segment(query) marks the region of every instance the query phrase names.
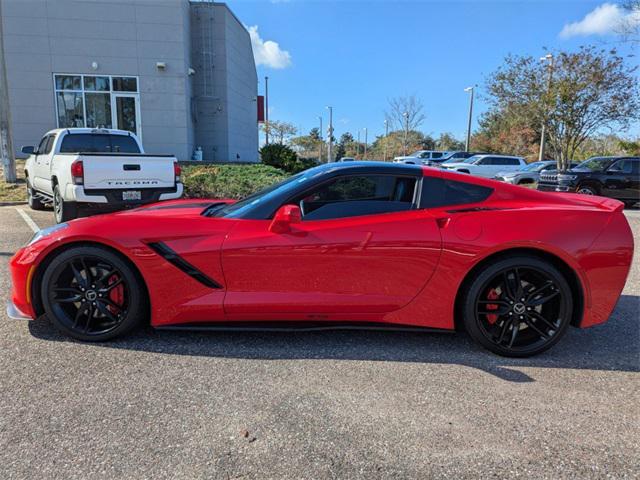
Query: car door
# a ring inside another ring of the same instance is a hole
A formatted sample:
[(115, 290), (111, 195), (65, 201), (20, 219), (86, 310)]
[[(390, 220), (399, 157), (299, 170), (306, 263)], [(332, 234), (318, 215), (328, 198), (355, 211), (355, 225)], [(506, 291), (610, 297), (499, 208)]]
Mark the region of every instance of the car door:
[(606, 196), (618, 199), (628, 199), (632, 198), (633, 193), (632, 189), (633, 181), (632, 169), (633, 165), (631, 159), (619, 159), (610, 166), (604, 173), (602, 194)]
[(287, 233), (273, 233), (269, 228), (272, 220), (239, 220), (222, 246), (222, 262), (227, 288), (224, 304), (225, 314), (231, 319), (346, 319), (368, 319), (400, 308), (416, 296), (432, 276), (439, 259), (441, 247), (440, 232), (434, 218), (428, 211), (416, 209), (420, 181), (418, 177), (390, 175), (351, 175), (337, 177), (285, 202), (300, 206), (303, 213), (302, 221), (293, 225)]
[(472, 174), (473, 174), (489, 178), (493, 178), (500, 170), (500, 166), (496, 164), (496, 157), (484, 157), (476, 164), (469, 167)]
[(33, 178), (33, 186), (39, 191), (47, 193), (52, 193), (51, 183), (50, 168), (53, 146), (55, 139), (55, 135), (51, 134), (43, 137), (38, 147), (37, 152), (34, 152), (35, 156)]

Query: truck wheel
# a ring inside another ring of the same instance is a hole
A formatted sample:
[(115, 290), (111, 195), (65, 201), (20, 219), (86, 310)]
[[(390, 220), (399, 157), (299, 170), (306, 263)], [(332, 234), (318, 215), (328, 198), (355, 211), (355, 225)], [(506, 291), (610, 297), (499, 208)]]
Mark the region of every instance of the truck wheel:
[(32, 188), (27, 178), (26, 184), (28, 204), (32, 210), (44, 210), (45, 206), (38, 198), (34, 197), (34, 193)]
[(56, 223), (61, 223), (77, 218), (77, 207), (75, 202), (67, 202), (63, 200), (60, 191), (59, 186), (55, 184), (54, 191), (53, 200), (54, 212)]

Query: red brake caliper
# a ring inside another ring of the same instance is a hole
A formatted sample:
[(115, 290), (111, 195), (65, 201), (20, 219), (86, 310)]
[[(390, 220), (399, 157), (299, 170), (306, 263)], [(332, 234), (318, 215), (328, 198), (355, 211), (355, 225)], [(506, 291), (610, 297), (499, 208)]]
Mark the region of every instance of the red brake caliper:
[[(491, 300), (495, 300), (499, 298), (499, 294), (494, 290), (496, 289), (491, 289), (487, 295), (487, 299)], [(487, 320), (490, 324), (494, 324), (498, 319), (498, 315), (496, 314), (491, 314), (487, 315)], [(496, 310), (500, 307), (499, 306), (495, 304), (488, 304), (486, 307), (487, 310)]]
[[(124, 293), (123, 284), (121, 284), (112, 289), (109, 293), (109, 299), (117, 305), (123, 305), (124, 299)], [(118, 280), (118, 276), (114, 275), (108, 279), (108, 286)], [(109, 311), (113, 314), (121, 313), (112, 306), (108, 306)]]

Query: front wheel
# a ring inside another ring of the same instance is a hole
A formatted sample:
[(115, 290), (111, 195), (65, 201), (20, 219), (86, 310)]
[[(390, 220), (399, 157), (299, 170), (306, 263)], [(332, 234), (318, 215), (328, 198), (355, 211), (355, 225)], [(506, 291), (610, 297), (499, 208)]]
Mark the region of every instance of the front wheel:
[(45, 271), (42, 280), (41, 297), (46, 315), (56, 328), (74, 338), (85, 341), (103, 341), (112, 339), (129, 331), (142, 322), (146, 315), (147, 298), (143, 285), (131, 267), (117, 255), (101, 247), (74, 247), (61, 253), (53, 259)]
[(554, 346), (566, 332), (571, 320), (573, 308), (573, 299), (571, 290), (564, 276), (550, 263), (533, 256), (522, 255), (497, 261), (483, 268), (472, 281), (463, 298), (463, 321), (467, 331), (476, 342), (493, 352), (503, 356), (516, 357), (526, 357), (540, 353)]
[(598, 195), (598, 192), (594, 187), (586, 185), (582, 185), (578, 187), (577, 192), (577, 193), (587, 195)]
[(41, 201), (41, 200), (35, 197), (33, 189), (30, 184), (30, 183), (27, 177), (26, 186), (27, 192), (28, 206), (33, 210), (45, 210), (45, 205)]
[(53, 202), (54, 212), (56, 223), (61, 223), (77, 218), (77, 207), (75, 202), (67, 202), (63, 200), (60, 190), (59, 185), (55, 185), (53, 193)]

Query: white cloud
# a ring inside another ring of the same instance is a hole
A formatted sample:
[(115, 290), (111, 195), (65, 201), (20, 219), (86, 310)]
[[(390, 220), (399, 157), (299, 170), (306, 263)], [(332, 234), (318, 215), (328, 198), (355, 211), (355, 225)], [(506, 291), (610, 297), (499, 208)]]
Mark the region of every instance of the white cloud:
[(640, 10), (636, 10), (632, 12), (627, 12), (618, 5), (609, 3), (604, 3), (589, 13), (580, 21), (571, 23), (565, 25), (560, 33), (560, 37), (567, 38), (575, 36), (604, 35), (614, 32), (624, 24), (635, 23), (640, 23)]
[(264, 40), (259, 36), (258, 27), (257, 25), (246, 27), (250, 35), (256, 65), (262, 65), (276, 69), (281, 69), (289, 67), (292, 63), (290, 54), (288, 51), (281, 49), (278, 43), (270, 40)]

